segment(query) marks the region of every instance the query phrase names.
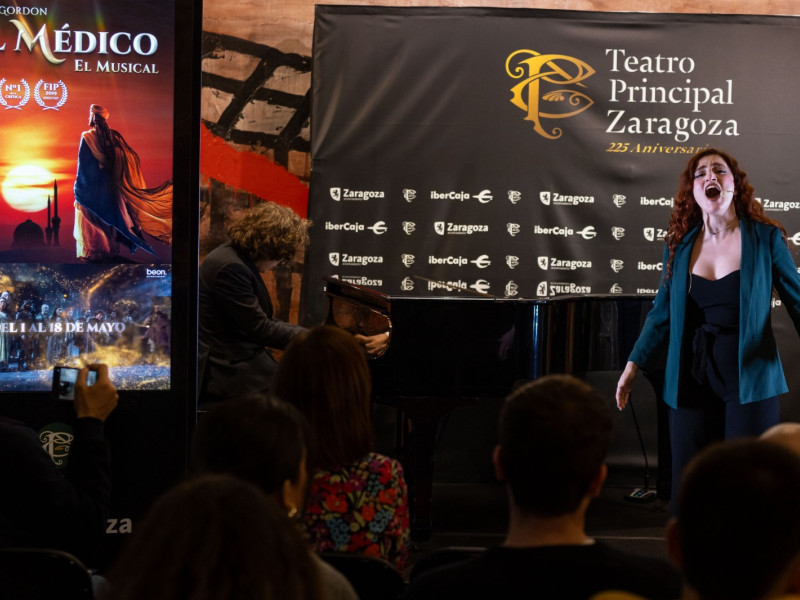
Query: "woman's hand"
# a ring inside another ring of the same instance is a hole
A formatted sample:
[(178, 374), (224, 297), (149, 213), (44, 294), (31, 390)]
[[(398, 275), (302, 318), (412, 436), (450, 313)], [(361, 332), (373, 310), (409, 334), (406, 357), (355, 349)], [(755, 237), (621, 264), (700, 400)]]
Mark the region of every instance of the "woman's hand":
[(628, 404), (633, 383), (638, 371), (638, 365), (630, 361), (628, 361), (624, 370), (618, 382), (616, 393), (616, 401), (619, 410), (623, 410)]

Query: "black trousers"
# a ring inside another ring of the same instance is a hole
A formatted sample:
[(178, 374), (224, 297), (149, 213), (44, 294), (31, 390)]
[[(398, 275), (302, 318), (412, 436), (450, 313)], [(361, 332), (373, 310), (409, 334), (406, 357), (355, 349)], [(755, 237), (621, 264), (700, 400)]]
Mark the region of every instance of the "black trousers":
[(777, 396), (752, 403), (724, 402), (716, 396), (696, 405), (669, 410), (669, 419), (672, 461), (672, 499), (669, 512), (675, 514), (681, 476), (684, 470), (693, 457), (706, 446), (715, 441), (740, 437), (757, 436), (779, 422), (780, 402)]

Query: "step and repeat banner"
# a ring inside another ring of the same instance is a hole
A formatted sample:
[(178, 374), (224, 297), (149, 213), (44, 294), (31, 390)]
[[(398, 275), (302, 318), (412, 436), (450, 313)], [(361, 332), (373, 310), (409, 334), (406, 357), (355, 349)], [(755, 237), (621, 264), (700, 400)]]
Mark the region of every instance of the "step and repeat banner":
[(654, 294), (658, 286), (664, 237), (679, 176), (693, 152), (713, 146), (731, 153), (747, 172), (768, 215), (786, 226), (793, 255), (800, 253), (800, 168), (800, 119), (796, 107), (800, 92), (800, 71), (791, 67), (800, 53), (800, 19), (789, 17), (609, 13), (531, 10), (317, 6), (313, 56), (312, 169), (309, 216), (314, 222), (306, 269), (309, 312), (317, 322), (324, 311), (320, 279), (327, 274), (392, 295), (437, 296), (491, 295), (502, 298), (548, 298), (566, 294)]

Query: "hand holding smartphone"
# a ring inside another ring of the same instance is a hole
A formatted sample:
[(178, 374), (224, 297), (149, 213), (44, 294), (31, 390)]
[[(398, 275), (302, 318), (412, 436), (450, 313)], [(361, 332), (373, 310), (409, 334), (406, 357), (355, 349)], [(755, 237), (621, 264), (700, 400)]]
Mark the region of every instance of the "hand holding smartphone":
[[(74, 400), (75, 386), (79, 370), (78, 368), (63, 366), (55, 366), (53, 370), (52, 388), (52, 392), (58, 399), (70, 401)], [(90, 370), (87, 376), (87, 385), (91, 386), (97, 381), (97, 372)]]
[(61, 399), (73, 402), (77, 418), (94, 418), (104, 422), (117, 405), (119, 398), (116, 388), (109, 377), (109, 370), (106, 364), (99, 363), (90, 365), (83, 369), (63, 366), (55, 366), (53, 373), (53, 381), (52, 388), (54, 396)]

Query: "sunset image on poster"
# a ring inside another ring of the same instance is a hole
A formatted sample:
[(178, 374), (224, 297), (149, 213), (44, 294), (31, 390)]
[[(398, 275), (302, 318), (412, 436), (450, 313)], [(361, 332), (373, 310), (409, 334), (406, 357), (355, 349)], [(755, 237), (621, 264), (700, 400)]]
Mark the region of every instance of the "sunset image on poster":
[[(0, 126), (4, 138), (0, 153), (0, 262), (63, 263), (71, 262), (164, 264), (171, 261), (173, 73), (172, 13), (156, 2), (80, 2), (22, 3), (0, 16)], [(79, 162), (79, 150), (85, 146), (84, 160)]]

